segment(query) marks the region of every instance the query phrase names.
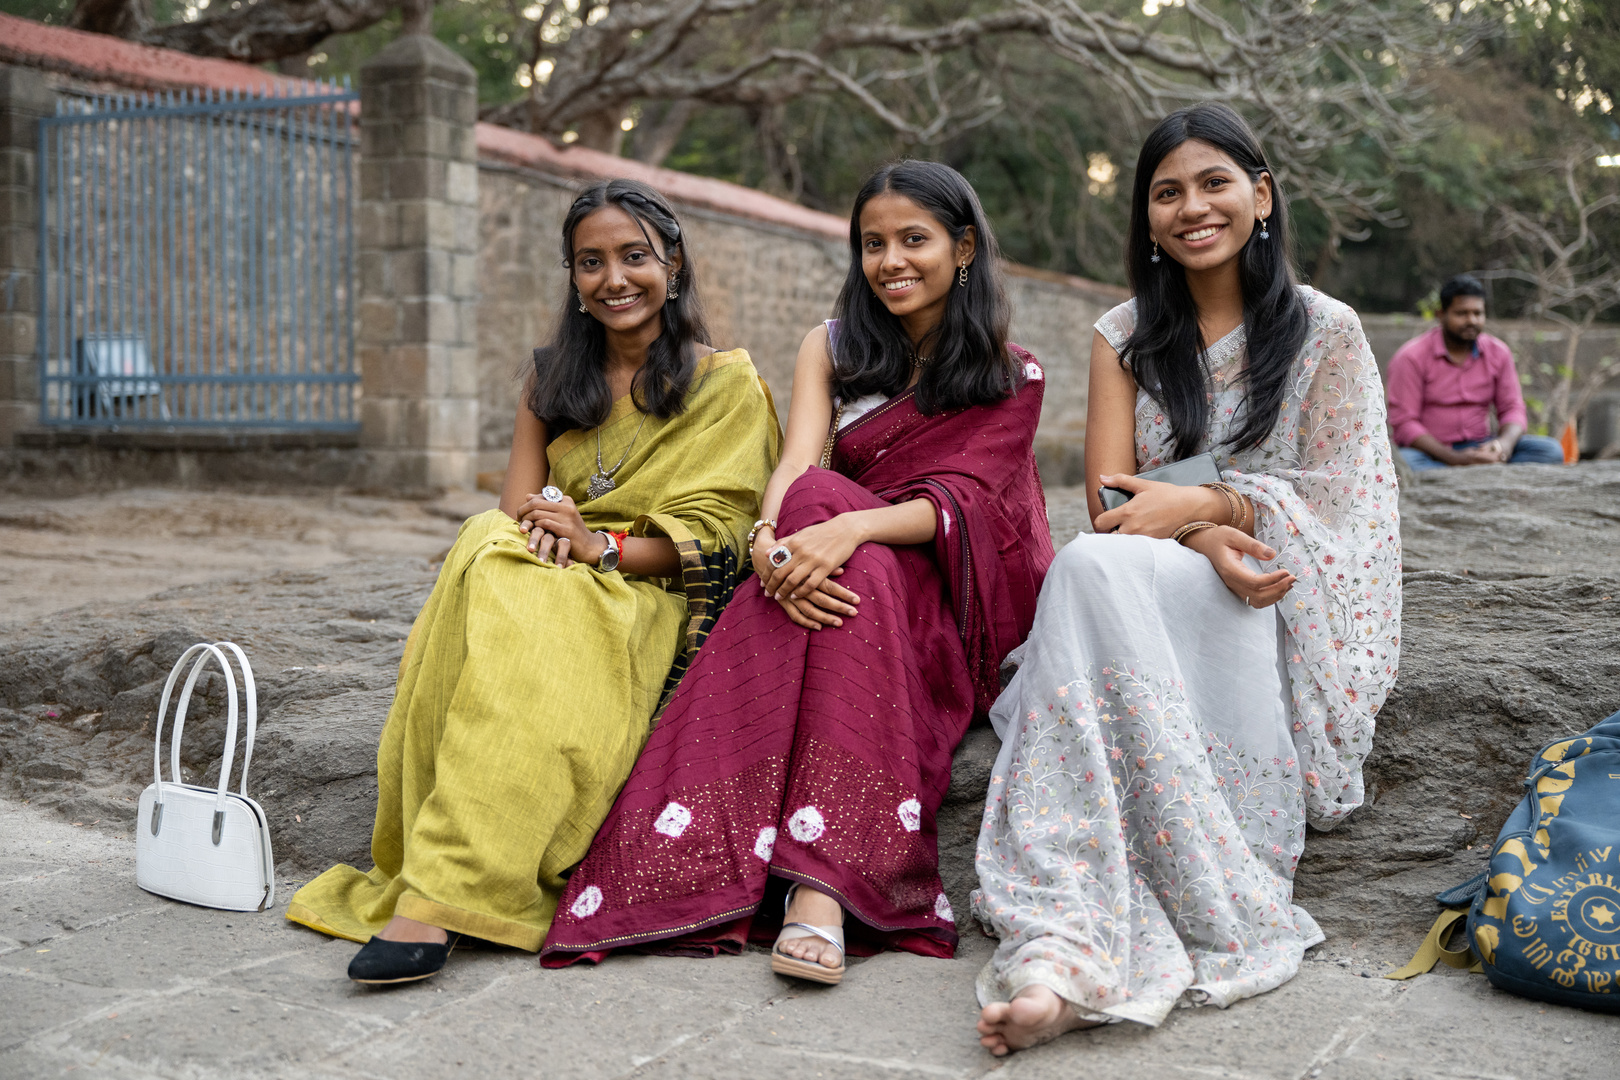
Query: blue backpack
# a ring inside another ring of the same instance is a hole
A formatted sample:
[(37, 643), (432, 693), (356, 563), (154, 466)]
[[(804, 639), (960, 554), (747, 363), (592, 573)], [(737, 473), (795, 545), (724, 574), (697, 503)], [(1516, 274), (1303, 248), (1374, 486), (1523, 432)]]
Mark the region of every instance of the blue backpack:
[(1482, 971), (1497, 988), (1528, 998), (1620, 1014), (1620, 713), (1614, 714), (1583, 735), (1551, 743), (1534, 758), (1525, 785), (1528, 792), (1500, 831), (1484, 873), (1436, 897), (1441, 904), (1454, 908), (1466, 905), (1467, 949), (1445, 950), (1444, 937), (1449, 925), (1463, 917), (1462, 910), (1443, 913), (1413, 963), (1390, 978), (1408, 978), (1440, 962)]

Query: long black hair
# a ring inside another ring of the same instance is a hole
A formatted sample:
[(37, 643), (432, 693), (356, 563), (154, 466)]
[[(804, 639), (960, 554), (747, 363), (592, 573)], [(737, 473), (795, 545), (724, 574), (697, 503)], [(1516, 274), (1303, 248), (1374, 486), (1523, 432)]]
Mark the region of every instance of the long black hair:
[[(682, 412), (697, 367), (696, 345), (709, 337), (698, 298), (689, 254), (684, 244), (682, 227), (667, 201), (655, 189), (631, 179), (613, 179), (592, 186), (574, 200), (562, 226), (563, 265), (573, 268), (575, 230), (588, 215), (609, 205), (618, 206), (637, 222), (659, 262), (669, 267), (677, 250), (683, 255), (674, 277), (674, 293), (661, 308), (662, 331), (648, 348), (646, 361), (632, 381), (631, 396), (638, 410), (664, 419)], [(547, 425), (548, 438), (572, 429), (593, 427), (606, 420), (613, 402), (606, 377), (606, 333), (602, 323), (583, 310), (577, 288), (569, 287), (551, 344), (535, 350), (528, 408)]]
[(1206, 352), (1198, 328), (1197, 309), (1182, 266), (1171, 257), (1154, 264), (1148, 210), (1153, 173), (1166, 156), (1189, 139), (1204, 141), (1228, 157), (1257, 184), (1262, 175), (1272, 176), (1272, 211), (1263, 240), (1257, 227), (1238, 256), (1248, 356), (1241, 426), (1228, 443), (1234, 449), (1257, 447), (1269, 435), (1279, 415), (1290, 370), (1308, 332), (1309, 318), (1293, 267), (1287, 203), (1255, 133), (1236, 111), (1221, 103), (1201, 103), (1171, 113), (1150, 132), (1137, 161), (1126, 250), (1128, 277), (1137, 305), (1136, 328), (1121, 350), (1120, 360), (1169, 416), (1177, 460), (1196, 454), (1208, 431)]
[[(922, 413), (931, 414), (1002, 400), (1016, 391), (1024, 376), (1006, 347), (1010, 308), (1005, 292), (999, 249), (974, 189), (960, 173), (945, 164), (903, 159), (880, 168), (868, 178), (858, 194), (850, 220), (850, 267), (836, 304), (839, 332), (833, 352), (832, 389), (843, 401), (878, 392), (890, 397), (904, 389), (911, 378), (913, 353), (931, 358), (917, 385), (916, 405)], [(971, 226), (976, 233), (976, 253), (963, 287), (953, 283), (942, 320), (923, 341), (914, 346), (898, 318), (890, 313), (865, 277), (862, 261), (861, 213), (871, 199), (886, 192), (908, 197), (942, 226), (954, 242), (959, 242)]]

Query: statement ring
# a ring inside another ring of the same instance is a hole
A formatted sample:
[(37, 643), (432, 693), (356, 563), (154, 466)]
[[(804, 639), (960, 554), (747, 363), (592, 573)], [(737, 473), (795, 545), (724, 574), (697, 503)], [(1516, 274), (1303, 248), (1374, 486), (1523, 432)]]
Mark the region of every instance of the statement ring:
[(565, 497), (563, 492), (555, 486), (551, 485), (544, 486), (540, 494), (545, 501), (552, 503), (559, 503), (563, 501)]
[(773, 567), (779, 568), (787, 564), (792, 559), (792, 552), (784, 545), (778, 545), (769, 550), (767, 554), (768, 560)]

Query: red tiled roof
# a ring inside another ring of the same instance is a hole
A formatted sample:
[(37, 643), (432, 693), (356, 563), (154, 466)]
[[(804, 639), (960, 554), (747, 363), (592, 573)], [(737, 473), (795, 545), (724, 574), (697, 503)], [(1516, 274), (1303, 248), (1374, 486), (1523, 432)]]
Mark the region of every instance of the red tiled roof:
[[(224, 90), (263, 90), (301, 82), (246, 63), (201, 57), (0, 14), (0, 60), (60, 72), (77, 78), (114, 83), (140, 91), (194, 87)], [(788, 227), (840, 241), (847, 237), (847, 222), (843, 217), (816, 211), (737, 184), (671, 170), (577, 146), (559, 146), (541, 136), (481, 122), (477, 125), (476, 144), (480, 155), (522, 167), (586, 178), (628, 177), (644, 181), (681, 204), (706, 208), (739, 217)], [(1126, 290), (1076, 277), (1009, 264), (1007, 270), (1015, 275), (1039, 278), (1111, 299), (1125, 299)]]

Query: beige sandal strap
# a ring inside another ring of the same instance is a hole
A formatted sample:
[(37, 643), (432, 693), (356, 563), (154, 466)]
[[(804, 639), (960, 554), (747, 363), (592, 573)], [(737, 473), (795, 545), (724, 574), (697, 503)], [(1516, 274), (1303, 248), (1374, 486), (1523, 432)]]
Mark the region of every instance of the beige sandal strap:
[[(819, 927), (803, 923), (793, 922), (784, 924), (777, 938), (777, 946), (783, 941), (810, 936), (816, 936), (838, 948), (842, 957), (845, 951), (841, 928), (829, 927)], [(789, 929), (801, 932), (788, 934)]]

